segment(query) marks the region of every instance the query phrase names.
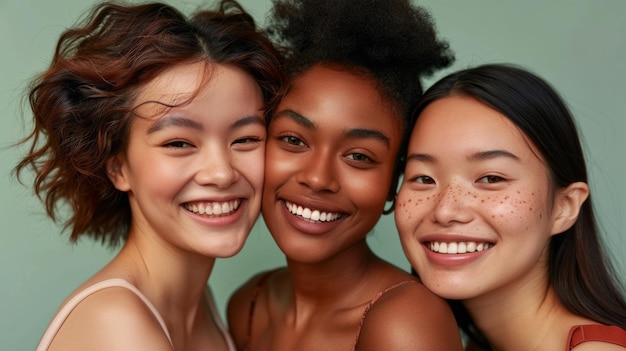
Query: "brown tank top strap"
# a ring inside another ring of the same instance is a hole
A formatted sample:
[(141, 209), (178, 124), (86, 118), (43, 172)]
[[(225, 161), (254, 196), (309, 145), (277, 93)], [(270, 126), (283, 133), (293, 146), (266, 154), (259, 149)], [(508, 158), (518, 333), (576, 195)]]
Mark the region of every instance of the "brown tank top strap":
[(596, 324), (592, 324), (588, 325), (582, 325), (574, 326), (570, 331), (568, 338), (568, 343), (566, 349), (568, 351), (581, 344), (588, 341), (596, 341), (614, 344), (626, 347), (626, 330), (623, 329), (617, 326), (611, 326)]
[(269, 277), (281, 268), (276, 269), (265, 272), (257, 282), (253, 289), (249, 309), (249, 315), (247, 328), (246, 339), (244, 344), (243, 351), (249, 350), (249, 346), (252, 335), (252, 330), (254, 315), (257, 299), (261, 291)]
[(375, 297), (371, 300), (365, 309), (362, 315), (354, 343), (353, 350), (356, 350), (360, 336), (364, 321), (368, 312), (379, 299), (388, 292), (399, 287), (404, 285), (408, 283), (420, 283), (415, 280), (406, 280), (404, 281), (398, 282), (382, 291), (378, 292)]

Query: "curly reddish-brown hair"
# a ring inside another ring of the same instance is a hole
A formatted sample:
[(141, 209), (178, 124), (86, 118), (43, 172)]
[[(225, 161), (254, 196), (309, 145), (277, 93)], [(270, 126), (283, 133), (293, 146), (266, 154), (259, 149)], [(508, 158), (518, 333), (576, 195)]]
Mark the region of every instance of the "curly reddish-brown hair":
[(123, 151), (133, 119), (133, 107), (138, 89), (167, 69), (177, 64), (200, 61), (235, 65), (249, 74), (257, 81), (263, 96), (266, 116), (271, 114), (284, 92), (286, 80), (281, 69), (281, 59), (270, 41), (256, 28), (253, 18), (235, 1), (224, 0), (215, 11), (200, 11), (188, 18), (171, 6), (161, 3), (134, 5), (111, 2), (102, 3), (93, 8), (82, 22), (61, 34), (50, 67), (32, 81), (28, 96), (34, 122), (33, 131), (21, 142), (31, 144), (28, 153), (15, 168), (18, 180), (26, 168), (35, 171), (34, 192), (44, 202), (47, 213), (53, 220), (58, 221), (61, 205), (68, 205), (72, 209), (64, 227), (71, 230), (70, 241), (75, 242), (83, 234), (114, 246), (127, 237), (131, 218), (130, 206), (126, 193), (118, 191), (107, 177), (106, 162), (113, 156)]

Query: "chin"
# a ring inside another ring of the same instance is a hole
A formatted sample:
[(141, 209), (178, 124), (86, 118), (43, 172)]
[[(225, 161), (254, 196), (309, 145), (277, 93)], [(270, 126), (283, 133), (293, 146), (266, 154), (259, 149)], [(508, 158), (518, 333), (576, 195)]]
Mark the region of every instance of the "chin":
[(456, 300), (463, 300), (475, 297), (479, 287), (474, 285), (470, 286), (459, 282), (443, 281), (440, 279), (433, 279), (431, 280), (422, 278), (422, 283), (432, 292), (436, 295), (440, 297), (445, 299)]
[(208, 256), (219, 258), (228, 258), (236, 255), (243, 249), (247, 236), (245, 236), (241, 239), (225, 238), (228, 240), (220, 244), (216, 243), (212, 245), (207, 250)]

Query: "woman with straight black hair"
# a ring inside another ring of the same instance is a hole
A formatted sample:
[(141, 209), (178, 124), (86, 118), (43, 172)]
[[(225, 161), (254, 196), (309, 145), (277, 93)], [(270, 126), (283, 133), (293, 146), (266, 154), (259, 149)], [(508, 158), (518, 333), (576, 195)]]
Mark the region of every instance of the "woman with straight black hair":
[(511, 65), (491, 64), (463, 70), (446, 76), (427, 90), (416, 111), (416, 120), (406, 155), (405, 177), (397, 198), (396, 221), (405, 253), (425, 285), (437, 294), (449, 300), (459, 324), (472, 340), (468, 349), (539, 350), (577, 349), (623, 350), (626, 344), (626, 304), (622, 290), (601, 243), (590, 196), (585, 161), (574, 120), (560, 96), (547, 82), (526, 70)]

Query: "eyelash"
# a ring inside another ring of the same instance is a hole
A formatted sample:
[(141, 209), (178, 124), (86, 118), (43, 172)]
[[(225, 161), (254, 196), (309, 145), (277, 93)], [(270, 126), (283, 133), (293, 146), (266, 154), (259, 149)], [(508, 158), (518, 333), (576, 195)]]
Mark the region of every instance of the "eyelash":
[[(284, 135), (279, 137), (279, 140), (286, 143), (291, 146), (302, 147), (307, 146), (299, 137), (292, 135)], [(350, 160), (354, 162), (363, 163), (372, 163), (375, 161), (368, 156), (362, 153), (349, 153), (346, 157)]]
[(165, 147), (172, 148), (184, 148), (193, 147), (193, 145), (185, 141), (181, 140), (173, 140), (175, 141), (171, 141), (164, 144)]
[(279, 137), (279, 140), (286, 143), (290, 145), (297, 146), (303, 146), (305, 145), (301, 138), (296, 137), (298, 136), (290, 135), (284, 135)]
[(234, 144), (253, 143), (261, 142), (262, 140), (261, 138), (253, 136), (248, 136), (250, 137), (245, 137), (239, 138), (234, 141)]
[[(493, 175), (487, 175), (478, 179), (477, 182), (491, 184), (498, 183), (504, 181), (505, 179), (499, 176)], [(487, 181), (480, 181), (484, 179)]]
[[(477, 183), (494, 184), (499, 183), (504, 181), (506, 180), (502, 177), (494, 175), (487, 175), (480, 178), (476, 181)], [(423, 176), (417, 176), (413, 178), (412, 177), (412, 181), (422, 184), (434, 184), (436, 183), (433, 178), (427, 176), (421, 175)]]
[[(432, 178), (428, 176), (417, 176), (412, 179), (415, 182), (422, 184), (433, 184), (435, 183), (433, 179), (434, 178)], [(426, 180), (428, 181), (425, 181)]]
[[(347, 156), (350, 160), (357, 162), (368, 163), (369, 163), (373, 162), (373, 159), (362, 153), (352, 153)], [(363, 159), (356, 159), (356, 155)]]

